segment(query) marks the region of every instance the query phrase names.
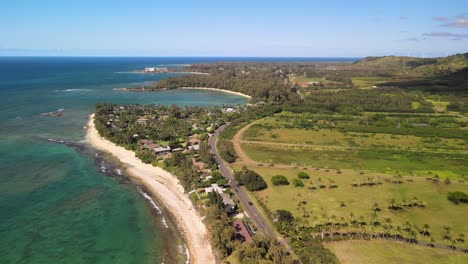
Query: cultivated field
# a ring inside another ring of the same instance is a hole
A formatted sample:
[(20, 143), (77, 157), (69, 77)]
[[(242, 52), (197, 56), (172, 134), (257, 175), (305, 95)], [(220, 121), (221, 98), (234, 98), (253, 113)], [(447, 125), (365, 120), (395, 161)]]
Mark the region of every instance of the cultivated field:
[[(447, 199), (448, 192), (460, 191), (468, 192), (465, 175), (468, 170), (467, 132), (460, 129), (465, 119), (456, 115), (413, 114), (365, 113), (361, 116), (296, 114), (284, 113), (257, 121), (234, 137), (234, 143), (240, 145), (241, 157), (234, 165), (235, 170), (246, 166), (260, 174), (268, 184), (268, 188), (251, 194), (255, 197), (255, 203), (261, 205), (268, 218), (277, 210), (289, 210), (295, 218), (300, 219), (307, 225), (315, 228), (316, 232), (360, 232), (397, 235), (428, 243), (448, 245), (464, 248), (468, 246), (464, 238), (468, 231), (468, 209), (466, 204), (455, 205)], [(271, 177), (281, 174), (288, 179), (289, 185), (273, 186)], [(298, 179), (299, 172), (306, 172), (311, 178)], [(410, 253), (402, 251), (402, 259), (411, 257)], [(374, 259), (386, 258), (385, 252)]]
[(342, 264), (379, 263), (386, 263), (390, 264), (395, 263), (422, 263), (427, 264), (431, 263), (436, 264), (460, 264), (468, 262), (468, 256), (465, 254), (439, 249), (434, 249), (416, 245), (412, 245), (375, 240), (373, 241), (347, 241), (328, 243), (325, 245), (334, 252)]
[[(371, 114), (357, 117), (331, 116), (324, 115), (318, 116), (310, 116), (285, 113), (277, 116), (261, 120), (246, 130), (240, 143), (248, 156), (252, 159), (261, 163), (285, 164), (301, 166), (315, 166), (323, 168), (348, 169), (363, 171), (423, 176), (437, 175), (442, 178), (460, 179), (468, 169), (468, 131), (456, 128), (457, 124), (465, 122), (456, 117), (444, 118), (428, 115), (420, 117), (416, 115), (402, 118), (382, 115), (378, 121), (368, 120), (374, 118)], [(441, 124), (438, 120), (443, 120), (448, 123)]]
[[(268, 189), (254, 193), (258, 200), (264, 204), (267, 209), (272, 212), (279, 210), (288, 210), (296, 217), (303, 218), (313, 225), (330, 222), (350, 222), (353, 214), (356, 219), (363, 217), (367, 224), (361, 227), (376, 232), (383, 231), (383, 226), (373, 227), (369, 224), (373, 216), (373, 206), (378, 205), (380, 209), (377, 213), (377, 217), (383, 224), (388, 217), (394, 231), (404, 227), (406, 220), (418, 229), (422, 229), (425, 224), (430, 225), (430, 237), (419, 234), (417, 239), (430, 242), (431, 238), (442, 244), (449, 243), (442, 238), (444, 231), (443, 225), (450, 226), (453, 238), (461, 233), (468, 234), (468, 227), (465, 222), (468, 217), (468, 208), (463, 204), (455, 205), (447, 200), (447, 193), (453, 191), (461, 191), (468, 192), (468, 185), (464, 183), (453, 182), (448, 185), (442, 182), (434, 183), (423, 178), (414, 178), (404, 177), (401, 183), (392, 183), (396, 178), (379, 174), (366, 174), (362, 175), (352, 170), (343, 170), (338, 174), (336, 170), (314, 169), (283, 169), (262, 166), (258, 167), (249, 167), (263, 176), (268, 185)], [(426, 203), (424, 208), (413, 207), (400, 210), (392, 210), (388, 208), (392, 199), (396, 201), (410, 200), (416, 198)], [(285, 175), (291, 184), (284, 186), (273, 186), (270, 179), (275, 175)], [(305, 187), (293, 187), (293, 181), (302, 170), (310, 174), (310, 179), (301, 179)], [(369, 178), (379, 179), (381, 184), (373, 186), (352, 187), (353, 183), (365, 182)], [(326, 185), (323, 189), (310, 189), (320, 184)], [(338, 186), (334, 188), (329, 188), (330, 183)], [(408, 183), (407, 179), (414, 179)]]

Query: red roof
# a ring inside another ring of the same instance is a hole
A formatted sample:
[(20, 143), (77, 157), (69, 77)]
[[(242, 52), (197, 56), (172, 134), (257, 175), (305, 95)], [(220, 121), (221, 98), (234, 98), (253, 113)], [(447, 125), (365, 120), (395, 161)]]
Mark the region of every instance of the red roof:
[(192, 157), (192, 165), (198, 168), (198, 170), (204, 170), (205, 163), (201, 161), (197, 162), (195, 159), (195, 158)]
[(189, 143), (193, 144), (192, 145), (200, 143), (200, 140), (196, 138), (190, 138), (189, 141)]
[(252, 240), (252, 238), (248, 229), (244, 223), (241, 219), (236, 219), (238, 220), (234, 221), (233, 225), (236, 229), (237, 233), (237, 238), (244, 242), (251, 242)]

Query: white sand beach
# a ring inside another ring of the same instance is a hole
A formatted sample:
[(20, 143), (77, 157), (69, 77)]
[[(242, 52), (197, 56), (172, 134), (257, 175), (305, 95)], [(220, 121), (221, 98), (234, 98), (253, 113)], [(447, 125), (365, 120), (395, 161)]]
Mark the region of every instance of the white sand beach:
[(190, 253), (190, 263), (204, 264), (215, 263), (215, 258), (210, 244), (206, 226), (203, 223), (201, 217), (193, 207), (191, 202), (185, 193), (176, 176), (160, 168), (144, 163), (135, 156), (133, 152), (117, 145), (101, 137), (95, 128), (94, 123), (94, 114), (91, 115), (87, 126), (86, 141), (92, 146), (100, 150), (110, 153), (116, 157), (127, 166), (127, 171), (135, 180), (144, 185), (153, 196), (157, 197), (159, 201), (163, 203), (165, 208), (170, 211), (176, 221), (179, 228), (183, 233), (184, 238)]
[(238, 92), (222, 89), (215, 88), (201, 87), (182, 87), (180, 88), (176, 88), (178, 89), (195, 90), (209, 90), (216, 91), (233, 94), (244, 97), (249, 99), (253, 98), (251, 96)]

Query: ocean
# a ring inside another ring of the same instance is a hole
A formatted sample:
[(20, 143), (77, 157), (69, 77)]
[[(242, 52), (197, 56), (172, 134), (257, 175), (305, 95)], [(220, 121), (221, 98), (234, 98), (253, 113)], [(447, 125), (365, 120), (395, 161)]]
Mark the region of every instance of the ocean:
[[(120, 175), (118, 164), (110, 158), (81, 145), (88, 115), (94, 111), (95, 104), (99, 102), (118, 103), (198, 105), (246, 104), (246, 98), (235, 95), (212, 91), (175, 90), (150, 93), (124, 92), (113, 89), (143, 84), (174, 75), (170, 74), (140, 74), (128, 72), (153, 66), (176, 67), (180, 65), (200, 62), (253, 60), (258, 61), (288, 60), (261, 58), (157, 58), (63, 57), (0, 57), (0, 263), (185, 263), (185, 246), (177, 231), (174, 223), (157, 202), (147, 197), (144, 191)], [(40, 114), (64, 109), (60, 118)], [(102, 161), (114, 173), (102, 173)], [(64, 140), (73, 144), (58, 144), (47, 139)], [(292, 60), (322, 60), (297, 58)], [(344, 60), (338, 58), (326, 60)]]

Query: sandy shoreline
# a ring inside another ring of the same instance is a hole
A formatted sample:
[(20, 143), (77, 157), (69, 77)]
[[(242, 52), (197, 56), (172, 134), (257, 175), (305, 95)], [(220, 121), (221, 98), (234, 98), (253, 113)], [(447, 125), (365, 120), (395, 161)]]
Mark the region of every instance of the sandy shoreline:
[(217, 91), (226, 93), (233, 94), (244, 97), (249, 99), (253, 98), (251, 96), (238, 92), (233, 91), (229, 90), (215, 88), (201, 87), (182, 87), (176, 89), (193, 90), (206, 90)]
[(164, 206), (171, 214), (175, 219), (179, 228), (183, 231), (183, 236), (190, 253), (190, 263), (215, 263), (215, 258), (210, 244), (206, 226), (204, 225), (200, 216), (192, 206), (191, 202), (188, 198), (176, 177), (163, 169), (144, 163), (136, 157), (133, 152), (116, 145), (100, 136), (94, 125), (94, 114), (90, 116), (87, 126), (86, 142), (98, 149), (110, 153), (119, 159), (123, 163), (127, 165), (127, 172), (138, 181), (142, 183)]
[[(249, 99), (249, 100), (253, 98), (252, 97), (248, 95), (242, 93), (229, 90), (221, 89), (217, 88), (199, 87), (179, 87), (181, 88), (176, 88), (171, 90), (179, 90), (177, 89), (186, 90), (207, 90), (220, 92), (232, 94), (236, 95)], [(146, 90), (143, 88), (142, 90), (138, 90), (138, 91), (143, 92), (150, 92), (167, 91), (172, 89), (163, 88), (165, 89), (151, 90)], [(132, 88), (115, 88), (112, 90), (125, 91), (132, 91)]]

